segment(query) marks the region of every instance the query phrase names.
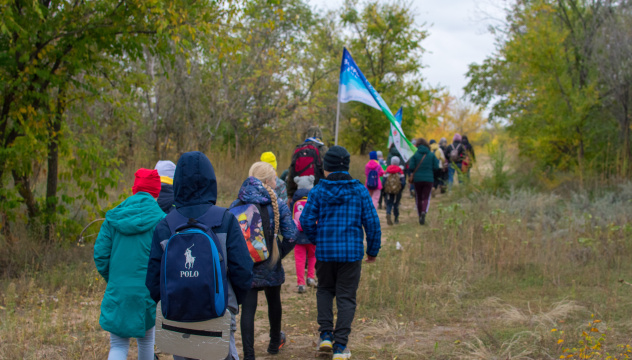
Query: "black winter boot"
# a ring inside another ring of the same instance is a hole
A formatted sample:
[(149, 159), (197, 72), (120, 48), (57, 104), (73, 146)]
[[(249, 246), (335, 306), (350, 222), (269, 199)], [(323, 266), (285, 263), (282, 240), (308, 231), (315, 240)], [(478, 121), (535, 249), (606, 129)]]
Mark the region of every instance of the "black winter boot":
[(426, 215), (427, 214), (423, 213), (419, 216), (419, 224), (421, 225), (425, 225), (425, 219)]
[(391, 214), (388, 214), (386, 215), (387, 223), (390, 227), (391, 226), (393, 225), (392, 218), (391, 219)]

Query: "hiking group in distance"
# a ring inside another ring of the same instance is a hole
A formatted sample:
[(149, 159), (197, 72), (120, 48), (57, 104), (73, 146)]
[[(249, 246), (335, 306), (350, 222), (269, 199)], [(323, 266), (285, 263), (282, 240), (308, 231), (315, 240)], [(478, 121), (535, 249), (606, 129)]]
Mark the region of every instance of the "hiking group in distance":
[[(254, 323), (259, 292), (263, 291), (267, 300), (270, 337), (267, 353), (276, 355), (289, 340), (282, 328), (281, 286), (285, 281), (285, 272), (281, 260), (294, 250), (298, 293), (304, 294), (307, 286), (316, 288), (319, 339), (318, 350), (332, 352), (334, 360), (349, 359), (352, 355), (347, 345), (356, 308), (356, 297), (364, 255), (366, 264), (375, 262), (381, 246), (381, 229), (377, 211), (385, 202), (388, 225), (399, 224), (399, 205), (408, 180), (411, 195), (415, 198), (420, 224), (424, 225), (433, 188), (444, 192), (452, 185), (456, 171), (467, 176), (474, 160), (474, 152), (466, 137), (456, 134), (450, 146), (443, 137), (438, 145), (435, 140), (414, 139), (417, 151), (405, 165), (395, 146), (391, 146), (386, 162), (381, 151), (372, 151), (365, 167), (365, 184), (349, 175), (351, 156), (342, 146), (326, 147), (319, 128), (310, 128), (305, 141), (296, 147), (290, 167), (278, 178), (276, 156), (270, 152), (263, 153), (260, 161), (253, 164), (234, 201), (228, 209), (217, 206), (217, 183), (212, 163), (202, 152), (189, 152), (182, 155), (176, 164), (170, 161), (159, 161), (153, 170), (141, 168), (135, 174), (133, 195), (108, 212), (94, 245), (94, 259), (97, 269), (107, 283), (101, 306), (100, 325), (110, 333), (109, 360), (127, 359), (130, 337), (138, 340), (138, 360), (155, 360), (156, 304), (160, 304), (160, 310), (164, 319), (183, 323), (204, 321), (222, 317), (229, 311), (231, 321), (229, 351), (225, 359), (239, 359), (234, 336), (237, 329), (236, 318), (241, 306), (240, 328), (244, 359), (255, 359), (254, 342)], [(334, 326), (333, 300), (337, 306), (337, 318)], [(191, 359), (174, 354), (174, 360)]]

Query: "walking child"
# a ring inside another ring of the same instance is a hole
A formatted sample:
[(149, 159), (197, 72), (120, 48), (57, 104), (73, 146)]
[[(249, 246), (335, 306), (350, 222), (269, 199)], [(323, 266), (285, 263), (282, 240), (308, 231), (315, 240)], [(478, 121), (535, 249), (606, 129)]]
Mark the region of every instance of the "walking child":
[[(374, 263), (381, 245), (381, 230), (378, 215), (368, 191), (360, 182), (349, 175), (350, 153), (342, 146), (334, 146), (326, 153), (324, 161), (325, 178), (310, 192), (309, 199), (300, 218), (301, 225), (310, 242), (316, 245), (316, 273), (318, 278), (317, 301), (320, 338), (319, 348), (323, 351), (333, 349), (333, 360), (347, 359), (352, 356), (347, 346), (356, 307), (356, 294), (360, 279), (362, 262), (364, 255), (364, 232), (367, 239), (367, 263)], [(335, 297), (337, 306), (337, 320), (334, 328), (333, 301)]]
[(157, 202), (161, 187), (160, 178), (156, 170), (140, 169), (136, 173), (132, 191), (134, 195), (128, 198), (121, 204), (106, 213), (106, 219), (101, 228), (94, 247), (94, 260), (97, 269), (107, 283), (106, 289), (101, 305), (100, 324), (103, 329), (110, 332), (110, 343), (109, 360), (126, 360), (129, 349), (129, 338), (137, 338), (139, 360), (154, 360), (154, 350), (156, 305), (145, 285), (145, 279), (154, 229), (165, 216)]
[(384, 171), (382, 167), (378, 161), (378, 155), (376, 151), (373, 151), (369, 153), (370, 159), (365, 168), (365, 172), (366, 180), (365, 185), (369, 192), (369, 194), (376, 209), (377, 210), (379, 206), (379, 201), (382, 188), (382, 183), (380, 179), (383, 175)]
[[(314, 180), (314, 176), (306, 176), (302, 177), (295, 177), (295, 182), (299, 188), (294, 195), (291, 207), (293, 218), (298, 230), (297, 243), (294, 250), (297, 279), (298, 293), (306, 293), (306, 286), (316, 287), (315, 272), (315, 266), (316, 262), (315, 251), (316, 247), (309, 240), (302, 230), (300, 222), (300, 217), (303, 211), (308, 198), (308, 194), (313, 187)], [(306, 262), (307, 264), (307, 282), (305, 278)]]
[(399, 224), (399, 206), (404, 188), (405, 188), (406, 182), (402, 166), (400, 166), (400, 158), (394, 155), (391, 160), (391, 165), (388, 166), (386, 170), (384, 188), (386, 205), (387, 223), (389, 225), (393, 225), (393, 221), (391, 215), (392, 212), (394, 216), (394, 224)]

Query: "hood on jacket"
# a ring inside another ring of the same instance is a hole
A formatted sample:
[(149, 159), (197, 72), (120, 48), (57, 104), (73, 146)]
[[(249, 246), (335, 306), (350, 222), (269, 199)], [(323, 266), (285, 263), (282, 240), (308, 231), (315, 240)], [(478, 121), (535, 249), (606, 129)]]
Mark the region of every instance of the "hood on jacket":
[(119, 205), (106, 213), (106, 219), (114, 229), (125, 235), (133, 235), (143, 233), (148, 231), (155, 227), (158, 222), (166, 215), (159, 206), (155, 199), (149, 193), (139, 192), (128, 198)]
[(298, 189), (295, 193), (292, 200), (295, 202), (301, 199), (302, 198), (307, 197), (310, 191), (311, 190), (305, 189)]
[(248, 177), (244, 182), (239, 190), (238, 199), (244, 203), (253, 204), (266, 205), (271, 204), (271, 200), (270, 195), (264, 187), (262, 182), (258, 179), (254, 177)]
[(381, 168), (381, 166), (378, 161), (374, 160), (370, 160), (367, 164), (366, 167), (367, 169), (371, 169), (371, 170), (375, 169), (376, 170)]
[(328, 199), (328, 203), (333, 204), (341, 204), (348, 201), (349, 197), (356, 197), (361, 196), (360, 191), (365, 191), (363, 185), (359, 181), (354, 179), (350, 180), (336, 180), (334, 181), (326, 179), (322, 179), (319, 183), (319, 185), (323, 190), (325, 194), (325, 198)]
[(395, 165), (389, 165), (386, 170), (387, 173), (392, 174), (401, 173), (403, 170), (399, 167), (401, 166)]
[(217, 184), (213, 166), (207, 157), (203, 153), (195, 151), (183, 154), (178, 161), (174, 176), (174, 202), (177, 208), (188, 206), (206, 204), (216, 204), (217, 196)]
[(435, 151), (438, 149), (439, 149), (439, 144), (435, 143), (431, 144), (430, 145), (430, 150), (434, 152)]
[(417, 153), (421, 154), (422, 156), (430, 152), (430, 149), (427, 147), (423, 145), (419, 145), (417, 149)]

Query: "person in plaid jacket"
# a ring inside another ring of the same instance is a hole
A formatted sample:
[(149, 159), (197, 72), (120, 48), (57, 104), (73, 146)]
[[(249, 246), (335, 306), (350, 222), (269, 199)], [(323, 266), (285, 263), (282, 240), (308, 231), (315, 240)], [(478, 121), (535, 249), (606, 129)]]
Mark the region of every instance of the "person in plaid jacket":
[[(367, 188), (349, 175), (350, 153), (342, 146), (333, 146), (326, 154), (324, 160), (325, 178), (311, 191), (300, 219), (304, 233), (312, 243), (316, 245), (316, 271), (318, 279), (317, 302), (321, 350), (329, 350), (333, 348), (335, 360), (350, 358), (351, 354), (347, 348), (347, 344), (356, 307), (356, 294), (360, 279), (362, 260), (364, 256), (364, 232), (366, 233), (367, 247), (366, 251), (368, 263), (374, 263), (381, 246), (381, 231), (379, 219)], [(333, 300), (335, 296), (338, 314), (335, 330), (333, 324)]]

